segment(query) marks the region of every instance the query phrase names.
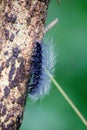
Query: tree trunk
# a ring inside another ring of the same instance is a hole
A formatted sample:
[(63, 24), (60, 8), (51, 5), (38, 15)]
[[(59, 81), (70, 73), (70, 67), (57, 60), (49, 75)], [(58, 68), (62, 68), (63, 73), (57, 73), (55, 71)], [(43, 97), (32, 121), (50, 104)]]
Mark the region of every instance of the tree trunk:
[(22, 122), (23, 115), (24, 109), (26, 102), (26, 98), (28, 93), (27, 86), (26, 84), (29, 78), (30, 66), (30, 60), (33, 48), (34, 48), (33, 43), (39, 41), (41, 41), (43, 38), (44, 29), (47, 12), (49, 1), (50, 0), (0, 0), (0, 130), (18, 130)]

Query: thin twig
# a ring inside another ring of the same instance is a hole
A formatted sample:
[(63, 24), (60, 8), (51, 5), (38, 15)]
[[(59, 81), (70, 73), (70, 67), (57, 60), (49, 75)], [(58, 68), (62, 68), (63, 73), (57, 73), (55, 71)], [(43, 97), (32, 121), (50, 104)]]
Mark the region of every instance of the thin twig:
[[(48, 71), (46, 70), (47, 73), (51, 80), (57, 88), (62, 95), (66, 100), (71, 107), (80, 119), (87, 128), (87, 120), (85, 118), (78, 109), (72, 101), (61, 87), (58, 83)], [(45, 33), (51, 29), (58, 21), (58, 18), (55, 19), (55, 20), (48, 25), (44, 31), (44, 33)], [(60, 1), (59, 0), (59, 2), (60, 2)]]
[(87, 128), (87, 120), (85, 118), (78, 109), (68, 96), (58, 83), (48, 71), (46, 70), (47, 73), (51, 80), (57, 88), (62, 95), (66, 100), (71, 107), (80, 119)]
[(54, 25), (58, 23), (59, 19), (57, 18), (55, 19), (45, 28), (44, 33), (45, 33), (51, 29)]

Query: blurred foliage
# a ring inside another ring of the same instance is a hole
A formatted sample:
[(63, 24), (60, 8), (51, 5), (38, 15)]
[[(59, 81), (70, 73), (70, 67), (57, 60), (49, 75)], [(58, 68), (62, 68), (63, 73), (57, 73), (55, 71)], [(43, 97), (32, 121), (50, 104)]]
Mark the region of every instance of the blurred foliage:
[[(59, 18), (59, 22), (45, 35), (45, 38), (52, 37), (53, 39), (56, 51), (54, 52), (58, 54), (56, 61), (57, 59), (57, 62), (55, 70), (55, 78), (61, 86), (78, 108), (87, 120), (87, 56), (86, 58), (87, 50), (87, 0), (61, 0), (59, 7), (57, 0), (51, 0), (48, 13), (47, 21), (47, 25), (51, 22), (57, 17)], [(25, 110), (23, 123), (20, 129), (21, 130), (73, 130), (85, 130), (87, 129), (81, 121), (77, 116), (69, 105), (58, 91), (54, 85), (52, 83), (52, 87), (50, 92), (48, 96), (44, 97), (45, 98), (34, 103), (28, 98), (27, 101), (26, 109)]]

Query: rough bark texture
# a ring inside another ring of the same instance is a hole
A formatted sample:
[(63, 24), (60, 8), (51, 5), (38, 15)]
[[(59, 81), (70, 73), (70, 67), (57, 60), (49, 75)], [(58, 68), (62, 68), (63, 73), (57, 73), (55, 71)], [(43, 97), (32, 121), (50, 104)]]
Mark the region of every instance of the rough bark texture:
[(25, 104), (26, 104), (27, 90), (26, 84), (29, 77), (30, 60), (33, 48), (33, 43), (42, 40), (43, 36), (45, 22), (49, 0), (0, 0), (0, 130), (18, 130), (20, 126), (22, 121)]

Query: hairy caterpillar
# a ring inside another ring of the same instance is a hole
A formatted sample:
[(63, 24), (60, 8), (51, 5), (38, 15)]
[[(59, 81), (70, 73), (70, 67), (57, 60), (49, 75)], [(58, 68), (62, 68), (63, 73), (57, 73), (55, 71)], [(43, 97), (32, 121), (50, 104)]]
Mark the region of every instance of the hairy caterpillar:
[(54, 58), (55, 60), (54, 56), (53, 45), (52, 43), (48, 45), (47, 44), (43, 44), (43, 42), (35, 42), (34, 45), (34, 49), (32, 53), (31, 60), (31, 61), (30, 78), (31, 76), (30, 81), (28, 84), (29, 94), (31, 98), (31, 99), (36, 100), (41, 97), (42, 97), (47, 94), (48, 94), (50, 87), (50, 85), (51, 81), (46, 72), (46, 68), (52, 75), (53, 73), (53, 71), (55, 62)]

